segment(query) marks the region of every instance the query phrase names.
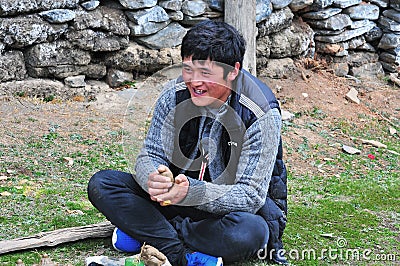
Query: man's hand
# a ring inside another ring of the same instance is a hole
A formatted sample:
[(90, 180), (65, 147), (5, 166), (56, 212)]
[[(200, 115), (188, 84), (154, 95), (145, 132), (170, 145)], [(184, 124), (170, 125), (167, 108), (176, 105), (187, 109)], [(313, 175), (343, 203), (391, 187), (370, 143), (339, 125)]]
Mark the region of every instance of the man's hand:
[(148, 186), (148, 191), (152, 200), (160, 203), (160, 205), (165, 206), (172, 204), (176, 204), (183, 200), (186, 196), (188, 191), (189, 182), (186, 176), (182, 174), (178, 175), (174, 180), (170, 171), (167, 166), (160, 165), (158, 168), (158, 172), (151, 173), (147, 182)]

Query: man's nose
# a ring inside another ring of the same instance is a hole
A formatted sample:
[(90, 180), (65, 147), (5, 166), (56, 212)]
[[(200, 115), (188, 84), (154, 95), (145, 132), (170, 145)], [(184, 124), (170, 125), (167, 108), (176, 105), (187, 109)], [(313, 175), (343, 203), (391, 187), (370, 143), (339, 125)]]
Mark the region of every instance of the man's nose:
[(204, 83), (203, 82), (201, 75), (195, 71), (194, 72), (192, 77), (191, 84), (194, 86), (200, 86)]

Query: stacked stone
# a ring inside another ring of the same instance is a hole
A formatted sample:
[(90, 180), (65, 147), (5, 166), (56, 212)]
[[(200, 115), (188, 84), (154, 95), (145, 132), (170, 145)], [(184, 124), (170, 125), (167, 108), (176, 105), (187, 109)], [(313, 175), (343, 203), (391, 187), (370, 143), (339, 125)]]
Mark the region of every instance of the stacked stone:
[(378, 21), (378, 26), (383, 30), (383, 35), (379, 42), (378, 47), (380, 50), (379, 59), (385, 70), (392, 72), (400, 72), (400, 1), (399, 0), (395, 1), (391, 1), (388, 9), (384, 10)]
[[(312, 29), (300, 19), (296, 19), (292, 6), (293, 0), (271, 0), (271, 11), (268, 15), (257, 21), (258, 34), (257, 39), (257, 69), (260, 74), (275, 78), (281, 78), (286, 75), (285, 71), (295, 67), (292, 58), (306, 56), (312, 56), (314, 53), (314, 33)], [(280, 66), (285, 65), (285, 70)]]
[[(384, 73), (382, 66), (389, 71), (395, 72), (396, 56), (396, 47), (400, 46), (396, 33), (391, 32), (396, 29), (396, 22), (393, 18), (398, 19), (399, 15), (397, 10), (391, 9), (386, 9), (388, 5), (388, 1), (382, 0), (370, 0), (368, 3), (361, 0), (316, 0), (312, 1), (294, 0), (290, 6), (298, 6), (297, 12), (313, 29), (315, 33), (315, 38), (316, 52), (320, 54), (325, 54), (333, 56), (335, 71), (336, 75), (343, 76), (350, 74), (356, 76), (362, 76), (369, 73)], [(384, 56), (377, 57), (382, 50), (387, 48), (387, 52), (381, 53)], [(387, 13), (387, 17), (380, 14)]]
[[(26, 0), (22, 1), (2, 0), (0, 6), (0, 82), (3, 89), (21, 85), (14, 82), (23, 80), (35, 87), (38, 79), (44, 78), (61, 81), (70, 87), (85, 87), (88, 80), (104, 80), (112, 87), (118, 86), (125, 81), (132, 80), (134, 72), (155, 72), (170, 65), (180, 62), (179, 46), (187, 28), (201, 21), (209, 19), (223, 19), (223, 0), (109, 0), (105, 1), (89, 0)], [(261, 21), (270, 15), (272, 6), (270, 0), (257, 1), (257, 19)], [(52, 81), (50, 86), (55, 86)], [(76, 92), (81, 90), (70, 90)]]

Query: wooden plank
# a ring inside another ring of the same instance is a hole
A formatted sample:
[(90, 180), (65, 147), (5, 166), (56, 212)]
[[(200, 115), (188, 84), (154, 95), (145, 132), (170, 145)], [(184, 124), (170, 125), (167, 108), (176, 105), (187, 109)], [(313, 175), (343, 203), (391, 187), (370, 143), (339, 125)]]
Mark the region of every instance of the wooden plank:
[(244, 57), (243, 68), (247, 70), (255, 76), (256, 76), (256, 36), (257, 32), (256, 23), (256, 0), (231, 0), (225, 1), (224, 14), (224, 21), (233, 26), (242, 34), (246, 42), (246, 53)]
[(40, 247), (49, 247), (58, 245), (64, 243), (71, 242), (88, 238), (98, 238), (107, 237), (111, 236), (115, 226), (108, 222), (101, 222), (103, 223), (93, 224), (85, 226), (76, 227), (60, 229), (52, 231), (40, 233), (36, 234), (36, 235), (9, 240), (0, 241), (0, 254), (16, 251)]

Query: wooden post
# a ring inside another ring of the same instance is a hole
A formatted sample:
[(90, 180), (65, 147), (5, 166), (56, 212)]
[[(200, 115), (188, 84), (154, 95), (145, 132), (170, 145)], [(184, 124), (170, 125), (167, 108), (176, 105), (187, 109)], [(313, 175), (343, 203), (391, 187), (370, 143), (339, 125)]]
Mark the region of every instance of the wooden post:
[(256, 24), (256, 0), (226, 0), (224, 10), (224, 18), (225, 22), (235, 27), (243, 36), (246, 42), (246, 52), (243, 64), (243, 68), (247, 70), (251, 73), (256, 76), (256, 35), (257, 31)]

